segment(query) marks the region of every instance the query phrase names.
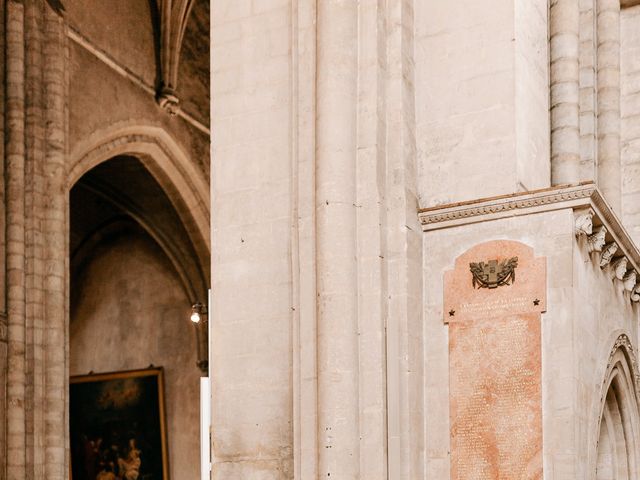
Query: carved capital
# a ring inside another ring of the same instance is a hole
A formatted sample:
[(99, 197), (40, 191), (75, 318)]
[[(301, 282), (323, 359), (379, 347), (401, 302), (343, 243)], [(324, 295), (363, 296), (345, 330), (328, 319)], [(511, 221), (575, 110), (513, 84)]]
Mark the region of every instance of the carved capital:
[(173, 89), (166, 87), (164, 87), (159, 94), (157, 98), (157, 102), (159, 106), (171, 115), (177, 115), (180, 110), (179, 99)]
[(600, 259), (600, 267), (603, 268), (608, 265), (611, 261), (614, 255), (618, 249), (618, 246), (616, 242), (612, 242), (605, 245), (602, 251)]
[(601, 252), (603, 247), (605, 244), (605, 238), (607, 231), (606, 226), (602, 225), (592, 234), (587, 237), (588, 251), (589, 253), (594, 252)]
[(588, 236), (592, 234), (593, 225), (593, 221), (594, 211), (591, 209), (585, 212), (583, 211), (578, 213), (575, 220), (575, 235), (578, 237), (584, 236)]
[[(628, 260), (625, 256), (618, 258), (612, 265), (613, 269), (613, 276), (619, 280), (623, 280), (625, 276), (627, 270)], [(616, 249), (617, 251), (617, 244)]]

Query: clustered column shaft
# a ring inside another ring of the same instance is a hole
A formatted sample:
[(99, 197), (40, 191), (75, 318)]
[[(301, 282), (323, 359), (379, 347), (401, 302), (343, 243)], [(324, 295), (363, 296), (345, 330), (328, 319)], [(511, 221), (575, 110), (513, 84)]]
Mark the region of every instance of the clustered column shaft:
[(67, 328), (66, 221), (65, 158), (66, 152), (66, 68), (67, 62), (65, 21), (43, 0), (6, 0), (5, 4), (5, 141), (6, 261), (7, 323), (7, 398), (6, 421), (7, 430), (6, 451), (0, 452), (0, 478), (19, 480), (42, 478), (62, 480), (68, 475), (67, 452), (67, 366), (65, 337)]
[(550, 95), (551, 119), (551, 168), (552, 184), (577, 183), (580, 179), (580, 147), (579, 114), (579, 4), (577, 0), (552, 0), (550, 12), (550, 65), (551, 87)]
[(621, 175), (620, 152), (620, 0), (597, 0), (597, 7), (597, 143), (598, 183), (607, 201), (616, 213), (621, 214)]
[(25, 261), (24, 157), (25, 153), (24, 118), (24, 101), (25, 97), (24, 84), (25, 66), (24, 37), (24, 6), (21, 2), (9, 0), (6, 3), (6, 75), (5, 79), (6, 97), (6, 148), (5, 152), (6, 174), (7, 242), (6, 246), (7, 264), (6, 264), (8, 331), (7, 421), (6, 479), (11, 480), (24, 480), (26, 476), (25, 386), (26, 382), (25, 363)]
[(45, 306), (47, 318), (46, 332), (46, 412), (45, 416), (46, 436), (46, 479), (61, 480), (65, 479), (66, 463), (65, 455), (67, 424), (65, 410), (67, 380), (66, 373), (65, 337), (66, 329), (65, 312), (66, 290), (65, 259), (66, 251), (65, 244), (66, 212), (65, 189), (65, 151), (66, 145), (65, 104), (66, 83), (65, 66), (65, 44), (66, 38), (64, 20), (48, 7), (45, 12), (45, 39), (44, 54), (48, 61), (44, 76), (45, 94), (47, 98), (45, 141), (46, 151), (44, 170), (46, 181), (47, 201), (45, 205), (45, 216), (46, 254), (47, 268), (44, 280), (45, 294)]
[(25, 392), (27, 443), (27, 479), (35, 479), (44, 478), (45, 451), (44, 430), (44, 338), (43, 334), (44, 308), (42, 289), (42, 273), (44, 269), (42, 262), (42, 207), (43, 203), (42, 170), (44, 159), (44, 111), (45, 107), (42, 83), (45, 66), (42, 49), (43, 39), (42, 27), (44, 7), (42, 2), (35, 0), (28, 0), (25, 4), (25, 145), (25, 313), (26, 335), (26, 373), (29, 380)]

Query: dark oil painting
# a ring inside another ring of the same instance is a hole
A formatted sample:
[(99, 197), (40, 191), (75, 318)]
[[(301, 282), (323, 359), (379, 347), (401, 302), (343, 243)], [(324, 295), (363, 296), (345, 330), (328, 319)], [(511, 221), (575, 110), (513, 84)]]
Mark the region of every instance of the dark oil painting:
[(161, 367), (143, 370), (71, 377), (70, 397), (71, 476), (72, 480), (168, 480), (166, 437), (164, 420), (163, 377)]

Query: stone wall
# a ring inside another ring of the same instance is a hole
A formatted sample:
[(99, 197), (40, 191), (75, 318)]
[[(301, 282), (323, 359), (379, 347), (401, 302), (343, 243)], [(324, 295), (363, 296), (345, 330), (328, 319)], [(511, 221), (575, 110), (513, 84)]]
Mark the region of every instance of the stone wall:
[(422, 477), (422, 385), (420, 235), (417, 219), (413, 48), (414, 15), (412, 1), (396, 0), (387, 5), (340, 2), (309, 4), (293, 2), (231, 2), (213, 1), (212, 51), (212, 202), (216, 207), (212, 216), (213, 354), (213, 434), (214, 478), (265, 476), (276, 478), (314, 478), (325, 475), (376, 478), (386, 475)]
[[(638, 305), (630, 297), (630, 291), (636, 284), (632, 266), (626, 263), (621, 273), (616, 274), (615, 267), (624, 256), (619, 249), (611, 263), (602, 260), (600, 251), (590, 251), (586, 235), (575, 237), (574, 211), (570, 208), (546, 212), (517, 215), (510, 218), (492, 218), (490, 213), (482, 222), (461, 220), (459, 227), (430, 225), (424, 237), (425, 259), (425, 296), (429, 299), (425, 306), (425, 367), (431, 374), (427, 379), (425, 410), (427, 414), (427, 473), (434, 478), (450, 478), (450, 430), (449, 357), (450, 327), (444, 322), (443, 299), (444, 272), (452, 269), (454, 259), (473, 246), (486, 241), (502, 239), (517, 240), (533, 247), (534, 256), (546, 258), (547, 278), (547, 308), (541, 319), (542, 333), (542, 366), (543, 469), (545, 478), (594, 478), (602, 404), (607, 388), (607, 371), (614, 346), (622, 334), (631, 341), (630, 349), (636, 349), (638, 330)], [(632, 283), (625, 288), (622, 275), (626, 281)], [(537, 205), (533, 198), (528, 204)], [(497, 389), (493, 394), (502, 395)]]
[(212, 194), (212, 275), (212, 364), (213, 478), (291, 478), (293, 467), (292, 313), (291, 254), (292, 165), (291, 152), (291, 30), (292, 12), (289, 2), (214, 1), (212, 23)]
[(186, 296), (176, 272), (158, 245), (140, 228), (133, 224), (95, 246), (93, 253), (79, 269), (71, 284), (72, 293), (70, 335), (70, 375), (80, 375), (146, 368), (151, 365), (164, 368), (167, 432), (171, 478), (178, 480), (191, 480), (199, 475), (199, 382), (200, 372), (196, 365), (196, 349), (195, 332), (189, 318), (190, 299)]
[[(85, 2), (71, 3), (68, 21), (71, 30), (78, 33), (69, 43), (69, 89), (74, 94), (69, 97), (69, 151), (73, 151), (78, 144), (92, 140), (99, 143), (115, 126), (161, 127), (185, 150), (189, 159), (201, 172), (202, 178), (209, 178), (209, 136), (179, 116), (171, 116), (155, 102), (155, 86), (157, 82), (157, 65), (153, 48), (153, 36), (146, 2), (122, 2), (121, 8), (114, 8), (114, 17), (105, 25), (101, 20), (102, 16), (110, 16), (99, 8), (97, 12)], [(113, 60), (113, 64), (103, 61), (101, 54)], [(136, 56), (126, 55), (129, 51), (136, 51)], [(125, 73), (114, 68), (114, 64), (123, 69)], [(136, 57), (144, 54), (144, 61)], [(136, 23), (140, 23), (143, 27), (135, 27)], [(125, 72), (132, 73), (128, 78)], [(79, 36), (83, 41), (76, 40)]]
[(547, 44), (547, 3), (542, 1), (478, 3), (470, 0), (453, 4), (445, 1), (416, 2), (416, 100), (420, 203), (423, 207), (512, 192), (549, 186), (549, 154)]
[[(554, 423), (551, 419), (555, 416), (553, 402), (561, 400), (563, 396), (550, 392), (559, 386), (554, 378), (557, 362), (567, 360), (556, 357), (562, 354), (563, 339), (555, 332), (571, 322), (571, 304), (573, 217), (570, 212), (552, 212), (539, 215), (496, 220), (429, 232), (424, 235), (425, 262), (423, 266), (425, 277), (425, 296), (428, 300), (425, 304), (425, 368), (430, 374), (426, 379), (425, 412), (429, 412), (427, 419), (427, 443), (426, 448), (427, 478), (449, 478), (450, 472), (449, 443), (449, 386), (448, 327), (444, 322), (442, 308), (444, 272), (452, 269), (455, 258), (473, 246), (486, 241), (501, 239), (517, 240), (533, 248), (534, 257), (546, 257), (547, 270), (548, 308), (542, 319), (543, 355), (543, 420), (543, 440), (546, 444)], [(545, 459), (545, 479), (549, 472), (547, 466), (553, 460)], [(553, 455), (554, 449), (549, 449), (549, 455)]]

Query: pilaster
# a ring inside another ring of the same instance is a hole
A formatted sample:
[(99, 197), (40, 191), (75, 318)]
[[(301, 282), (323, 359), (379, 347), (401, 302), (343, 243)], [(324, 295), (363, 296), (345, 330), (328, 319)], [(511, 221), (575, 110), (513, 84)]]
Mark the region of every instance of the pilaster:
[(318, 476), (354, 480), (359, 478), (359, 445), (360, 441), (358, 375), (359, 371), (356, 242), (356, 162), (358, 51), (358, 4), (354, 2), (318, 1), (317, 48), (316, 185), (316, 229), (318, 361)]

